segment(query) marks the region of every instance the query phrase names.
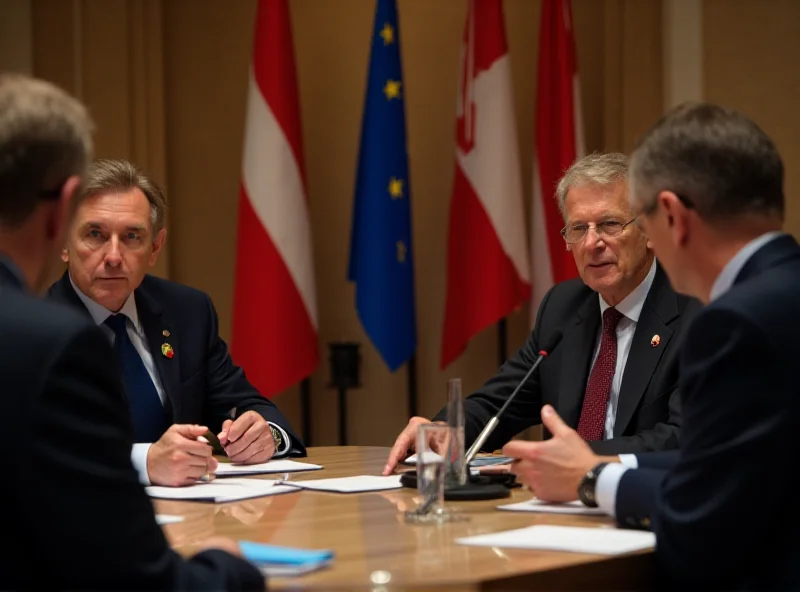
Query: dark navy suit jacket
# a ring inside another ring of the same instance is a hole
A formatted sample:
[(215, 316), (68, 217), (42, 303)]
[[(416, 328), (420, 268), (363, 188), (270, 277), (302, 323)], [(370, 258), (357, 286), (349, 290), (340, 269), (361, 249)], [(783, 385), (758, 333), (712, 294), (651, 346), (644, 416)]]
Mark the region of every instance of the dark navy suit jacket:
[[(203, 292), (174, 282), (147, 275), (134, 293), (138, 313), (167, 401), (165, 406), (170, 423), (207, 425), (214, 434), (219, 433), (223, 421), (229, 418), (230, 410), (236, 408), (236, 416), (253, 409), (268, 421), (281, 427), (288, 433), (292, 441), (291, 455), (305, 455), (305, 448), (300, 438), (274, 403), (262, 396), (248, 381), (243, 370), (232, 362), (227, 345), (219, 336), (217, 315), (209, 296)], [(47, 293), (51, 299), (67, 304), (91, 318), (88, 311), (73, 288), (67, 272), (54, 284)], [(161, 346), (165, 342), (173, 347), (174, 356), (170, 359), (162, 355)]]
[(657, 560), (662, 571), (661, 580), (671, 587), (700, 584), (702, 589), (722, 587), (751, 589), (800, 588), (800, 509), (796, 497), (798, 446), (800, 430), (800, 386), (797, 370), (800, 359), (800, 247), (791, 236), (782, 236), (766, 244), (745, 263), (730, 290), (699, 312), (689, 329), (681, 359), (680, 386), (684, 419), (678, 452), (637, 455), (640, 469), (626, 471), (619, 484), (616, 503), (617, 520), (624, 526), (651, 527), (657, 538)]

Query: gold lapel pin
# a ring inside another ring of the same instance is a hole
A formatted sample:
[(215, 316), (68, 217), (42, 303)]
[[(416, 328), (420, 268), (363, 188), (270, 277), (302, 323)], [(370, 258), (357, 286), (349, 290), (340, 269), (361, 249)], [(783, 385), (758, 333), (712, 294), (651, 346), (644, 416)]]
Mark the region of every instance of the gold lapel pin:
[(165, 329), (165, 330), (162, 331), (162, 335), (165, 337), (169, 337), (170, 335), (170, 331)]
[(652, 337), (651, 342), (651, 346), (653, 347), (657, 347), (660, 343), (661, 339), (659, 335), (657, 334)]
[(169, 359), (173, 358), (174, 354), (174, 350), (170, 344), (166, 343), (164, 343), (161, 347), (161, 351), (163, 356)]

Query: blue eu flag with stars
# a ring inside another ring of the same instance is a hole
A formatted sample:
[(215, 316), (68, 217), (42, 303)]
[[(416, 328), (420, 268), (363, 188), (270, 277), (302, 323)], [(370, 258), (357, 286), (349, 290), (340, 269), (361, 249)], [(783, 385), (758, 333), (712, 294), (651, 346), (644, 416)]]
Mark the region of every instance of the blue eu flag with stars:
[(354, 202), (348, 278), (356, 284), (356, 308), (363, 327), (390, 370), (394, 371), (406, 362), (416, 350), (416, 329), (410, 195), (405, 125), (404, 92), (399, 41), (398, 18), (395, 0), (378, 0), (373, 33)]

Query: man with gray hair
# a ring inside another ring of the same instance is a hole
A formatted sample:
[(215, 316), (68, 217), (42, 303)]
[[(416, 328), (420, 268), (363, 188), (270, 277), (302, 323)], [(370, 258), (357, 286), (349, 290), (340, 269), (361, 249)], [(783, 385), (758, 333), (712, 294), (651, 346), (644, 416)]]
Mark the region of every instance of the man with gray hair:
[[(592, 154), (575, 162), (565, 173), (557, 188), (557, 200), (565, 222), (562, 232), (567, 250), (572, 251), (580, 278), (555, 285), (544, 298), (538, 310), (535, 328), (525, 343), (484, 386), (465, 400), (465, 439), (468, 446), (503, 405), (537, 358), (537, 353), (558, 332), (563, 332), (563, 341), (521, 389), (483, 449), (496, 450), (523, 429), (539, 423), (540, 410), (545, 403), (555, 407), (598, 455), (677, 448), (681, 417), (675, 386), (677, 382), (676, 357), (684, 327), (698, 303), (675, 293), (654, 257), (647, 238), (634, 222), (636, 218), (626, 198), (627, 158), (620, 153)], [(398, 438), (383, 473), (389, 474), (414, 446), (417, 426), (430, 420), (414, 417)], [(524, 454), (526, 443), (519, 442), (519, 454)], [(447, 419), (443, 410), (433, 421)]]
[(239, 555), (235, 542), (225, 539), (200, 542), (202, 552), (187, 560), (172, 550), (154, 517), (153, 507), (131, 463), (131, 425), (114, 358), (107, 339), (92, 323), (65, 307), (33, 296), (46, 289), (71, 215), (71, 200), (78, 192), (92, 154), (91, 123), (85, 108), (76, 100), (49, 83), (18, 75), (0, 75), (0, 383), (0, 415), (10, 452), (3, 458), (7, 479), (0, 495), (0, 502), (8, 509), (1, 534), (0, 589), (261, 590), (265, 581), (256, 567), (220, 549)]
[(656, 558), (660, 570), (658, 582), (672, 589), (800, 589), (800, 512), (795, 498), (796, 472), (787, 460), (795, 457), (800, 427), (800, 396), (796, 368), (800, 350), (800, 247), (792, 236), (781, 232), (784, 216), (783, 163), (773, 142), (753, 121), (738, 112), (702, 102), (678, 106), (663, 117), (642, 137), (632, 158), (631, 203), (674, 287), (706, 303), (689, 327), (680, 357), (680, 390), (685, 419), (677, 451), (623, 455), (615, 459), (599, 459), (552, 409), (543, 409), (543, 419), (554, 435), (547, 448), (538, 447), (535, 456), (515, 463), (514, 470), (539, 498), (555, 501), (578, 499), (615, 516), (621, 526), (652, 529), (656, 536)]

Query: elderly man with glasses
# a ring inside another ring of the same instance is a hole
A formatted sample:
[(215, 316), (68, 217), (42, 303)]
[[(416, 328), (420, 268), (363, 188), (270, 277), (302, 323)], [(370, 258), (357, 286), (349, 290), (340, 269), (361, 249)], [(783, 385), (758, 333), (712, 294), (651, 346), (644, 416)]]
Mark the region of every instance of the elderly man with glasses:
[[(563, 341), (522, 387), (482, 449), (496, 451), (523, 429), (539, 424), (542, 407), (549, 404), (601, 456), (677, 448), (681, 421), (677, 385), (678, 377), (677, 356), (683, 332), (700, 302), (674, 293), (627, 201), (627, 156), (615, 153), (589, 155), (575, 162), (561, 178), (555, 195), (566, 226), (561, 230), (568, 250), (573, 254), (580, 278), (559, 283), (546, 294), (539, 308), (534, 329), (524, 345), (483, 386), (465, 400), (465, 440), (468, 447), (505, 402), (537, 358), (537, 351), (546, 346), (557, 332), (563, 332)], [(415, 416), (397, 439), (383, 473), (389, 474), (414, 447), (417, 426), (430, 420)], [(443, 410), (432, 421), (447, 420)]]

